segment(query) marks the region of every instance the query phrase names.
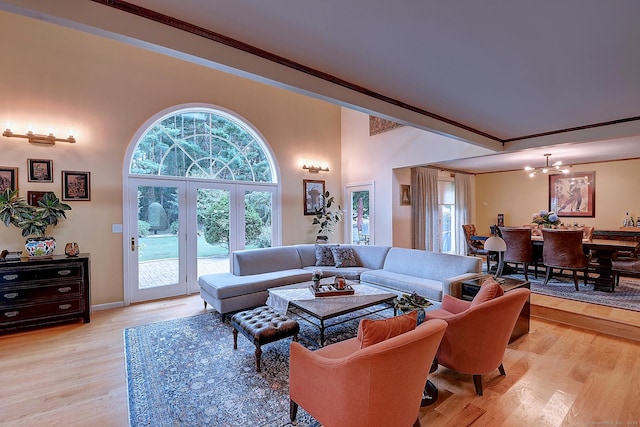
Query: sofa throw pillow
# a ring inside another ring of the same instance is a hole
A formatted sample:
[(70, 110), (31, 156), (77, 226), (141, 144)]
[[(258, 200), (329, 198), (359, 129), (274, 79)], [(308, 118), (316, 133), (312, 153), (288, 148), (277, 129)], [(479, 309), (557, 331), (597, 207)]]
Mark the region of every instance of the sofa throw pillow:
[(475, 296), (472, 301), (470, 306), (472, 306), (491, 300), (504, 294), (502, 287), (497, 283), (493, 277), (489, 277), (483, 282), (479, 291)]
[(335, 263), (335, 267), (353, 267), (357, 266), (357, 262), (352, 248), (344, 247), (334, 247), (331, 249)]
[(335, 262), (332, 250), (333, 247), (337, 247), (338, 245), (315, 244), (315, 249), (316, 261), (315, 266), (334, 266)]
[(416, 328), (418, 313), (416, 310), (408, 313), (390, 318), (378, 320), (368, 319), (362, 319), (359, 324), (357, 336), (361, 343), (360, 347), (361, 349), (401, 334), (412, 330)]

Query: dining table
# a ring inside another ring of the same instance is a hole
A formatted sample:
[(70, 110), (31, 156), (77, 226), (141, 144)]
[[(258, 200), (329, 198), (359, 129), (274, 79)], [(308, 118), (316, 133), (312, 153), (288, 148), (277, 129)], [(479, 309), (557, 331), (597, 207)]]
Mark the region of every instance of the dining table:
[[(583, 241), (583, 247), (586, 253), (588, 253), (590, 261), (588, 266), (598, 275), (593, 280), (594, 290), (613, 292), (615, 287), (612, 271), (612, 265), (611, 261), (615, 254), (619, 252), (627, 253), (631, 252), (635, 253), (640, 246), (640, 242), (627, 240), (591, 239)], [(542, 236), (532, 236), (532, 243), (534, 247), (543, 247), (544, 243)]]

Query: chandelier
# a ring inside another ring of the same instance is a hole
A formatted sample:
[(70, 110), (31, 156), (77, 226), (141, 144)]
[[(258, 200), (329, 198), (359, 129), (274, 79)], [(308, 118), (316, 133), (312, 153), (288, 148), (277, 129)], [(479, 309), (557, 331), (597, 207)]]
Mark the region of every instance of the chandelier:
[(527, 165), (524, 169), (529, 175), (529, 177), (535, 177), (538, 173), (542, 173), (546, 174), (550, 172), (557, 172), (561, 173), (568, 174), (571, 166), (562, 166), (562, 161), (557, 161), (550, 165), (549, 162), (549, 158), (552, 154), (544, 154), (546, 161), (546, 166), (539, 168), (534, 168)]

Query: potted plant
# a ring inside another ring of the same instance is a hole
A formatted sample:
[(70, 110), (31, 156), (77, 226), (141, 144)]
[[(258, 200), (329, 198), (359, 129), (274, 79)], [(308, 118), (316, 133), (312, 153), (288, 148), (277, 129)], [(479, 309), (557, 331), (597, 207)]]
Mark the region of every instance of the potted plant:
[(55, 239), (51, 237), (45, 237), (45, 233), (48, 226), (56, 226), (61, 219), (66, 219), (66, 211), (72, 209), (69, 205), (61, 202), (59, 198), (52, 192), (45, 193), (43, 197), (38, 201), (38, 206), (31, 206), (23, 199), (18, 196), (18, 190), (7, 189), (0, 194), (0, 220), (6, 226), (13, 225), (21, 229), (23, 237), (34, 236), (27, 239), (25, 247), (29, 256), (49, 256), (55, 248)]
[(343, 213), (339, 204), (337, 205), (337, 209), (331, 207), (335, 204), (334, 197), (330, 195), (330, 191), (325, 191), (322, 198), (323, 206), (316, 209), (312, 225), (319, 225), (320, 227), (317, 234), (316, 241), (319, 243), (326, 243), (328, 239), (327, 233), (333, 233), (333, 228), (342, 218)]

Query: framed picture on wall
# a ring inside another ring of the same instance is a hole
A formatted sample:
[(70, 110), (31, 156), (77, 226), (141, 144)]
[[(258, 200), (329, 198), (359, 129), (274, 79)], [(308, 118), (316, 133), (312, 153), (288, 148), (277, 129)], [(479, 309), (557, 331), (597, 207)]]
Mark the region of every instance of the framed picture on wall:
[(62, 195), (62, 200), (69, 201), (90, 201), (90, 172), (78, 171), (62, 171), (62, 184), (63, 188)]
[(38, 191), (28, 191), (27, 194), (27, 200), (29, 205), (34, 206), (38, 206), (38, 201), (48, 192)]
[(325, 181), (317, 180), (303, 180), (304, 213), (304, 215), (315, 215), (317, 209), (322, 209), (324, 205), (323, 200), (323, 196), (325, 192)]
[(0, 166), (0, 193), (7, 189), (16, 190), (18, 189), (18, 167), (10, 167)]
[(410, 185), (400, 185), (400, 205), (411, 205), (411, 200)]
[(53, 161), (44, 159), (28, 159), (28, 182), (53, 182)]
[(559, 174), (549, 175), (549, 210), (554, 212), (561, 217), (595, 217), (595, 172), (577, 172), (568, 174)]

